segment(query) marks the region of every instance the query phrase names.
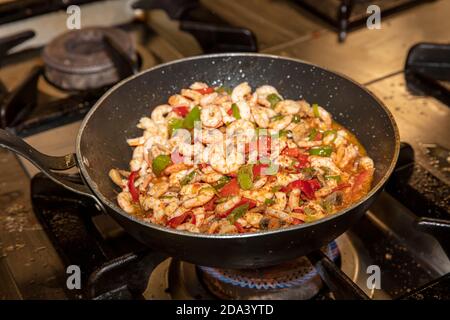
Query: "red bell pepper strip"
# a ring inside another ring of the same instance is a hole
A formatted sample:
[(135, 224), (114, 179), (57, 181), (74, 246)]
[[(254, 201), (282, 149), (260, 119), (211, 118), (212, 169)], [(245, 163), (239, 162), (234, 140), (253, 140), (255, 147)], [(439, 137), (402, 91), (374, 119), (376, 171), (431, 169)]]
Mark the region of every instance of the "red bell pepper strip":
[(188, 106), (176, 106), (178, 107), (174, 107), (172, 110), (178, 115), (182, 117), (185, 117), (189, 112), (190, 111)]
[(219, 193), (220, 197), (226, 197), (234, 195), (238, 195), (240, 190), (239, 188), (239, 184), (238, 183), (237, 178), (233, 178), (233, 179), (223, 186)]
[(175, 228), (185, 222), (185, 221), (188, 217), (192, 215), (193, 217), (194, 215), (193, 220), (195, 220), (195, 216), (192, 211), (186, 211), (186, 212), (169, 220), (167, 223), (171, 228)]
[(301, 154), (299, 149), (297, 148), (292, 148), (286, 147), (281, 151), (281, 155), (284, 155), (296, 158)]
[(204, 95), (205, 94), (213, 93), (214, 92), (214, 88), (210, 87), (206, 88), (196, 89), (193, 90), (196, 91)]
[(134, 171), (132, 172), (131, 172), (128, 178), (128, 183), (127, 183), (129, 191), (132, 197), (133, 202), (138, 202), (139, 200), (139, 191), (135, 186), (135, 181), (138, 175), (138, 171)]
[(253, 176), (256, 177), (264, 175), (262, 173), (262, 172), (264, 169), (269, 167), (269, 165), (267, 164), (255, 164), (253, 167)]
[(309, 180), (297, 180), (290, 183), (285, 187), (281, 189), (282, 191), (287, 193), (288, 192), (292, 191), (294, 189), (300, 189), (307, 199), (311, 200), (315, 199), (315, 197), (314, 192), (319, 189), (321, 188), (320, 184), (317, 180), (313, 179)]
[(282, 150), (281, 154), (296, 158), (298, 162), (293, 166), (297, 169), (306, 168), (309, 164), (308, 155), (301, 153), (300, 149), (296, 148), (289, 148), (287, 147)]
[(214, 196), (211, 200), (204, 205), (205, 212), (206, 211), (212, 211), (214, 210), (216, 205), (215, 202), (217, 200), (217, 196)]
[(293, 218), (292, 223), (294, 225), (303, 224), (304, 222), (302, 220), (295, 218)]
[(234, 225), (237, 229), (238, 233), (244, 233), (245, 231), (245, 230), (241, 224), (237, 222), (235, 222)]

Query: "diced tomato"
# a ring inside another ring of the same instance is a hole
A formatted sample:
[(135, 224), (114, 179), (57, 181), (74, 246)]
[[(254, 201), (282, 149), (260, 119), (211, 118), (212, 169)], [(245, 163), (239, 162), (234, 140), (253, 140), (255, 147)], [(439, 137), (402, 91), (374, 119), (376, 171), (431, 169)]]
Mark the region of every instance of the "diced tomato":
[(189, 215), (191, 218), (191, 219), (190, 223), (195, 224), (196, 224), (196, 217), (195, 215), (191, 210)]
[(214, 210), (216, 205), (215, 202), (217, 200), (217, 196), (214, 196), (211, 200), (204, 205), (205, 212), (206, 211), (212, 211)]
[(238, 178), (234, 178), (231, 180), (226, 184), (224, 186), (220, 191), (219, 195), (222, 197), (225, 197), (239, 194), (239, 185), (237, 179)]
[(361, 172), (355, 177), (354, 183), (352, 189), (352, 191), (356, 192), (360, 190), (360, 189), (364, 184), (368, 182), (368, 180), (370, 177), (370, 172), (369, 170), (365, 170)]
[(210, 87), (206, 88), (198, 89), (194, 89), (194, 91), (196, 91), (204, 95), (205, 94), (213, 93), (214, 92), (214, 88)]
[(232, 116), (233, 112), (232, 108), (230, 108), (227, 112), (228, 115)]
[(294, 207), (293, 212), (300, 213), (304, 213), (304, 210), (301, 208), (295, 208)]
[(297, 169), (306, 168), (309, 164), (308, 155), (301, 153), (301, 150), (297, 148), (289, 148), (287, 147), (282, 150), (281, 154), (284, 155), (296, 158), (297, 162), (294, 167)]
[(135, 181), (138, 176), (138, 171), (132, 171), (128, 178), (128, 183), (127, 183), (129, 191), (132, 197), (132, 199), (134, 202), (138, 202), (139, 200), (139, 191), (135, 186)]
[(286, 147), (282, 150), (281, 154), (284, 155), (296, 158), (301, 154), (300, 149), (296, 148), (292, 148)]
[(261, 176), (262, 174), (263, 169), (267, 168), (270, 166), (267, 164), (255, 164), (253, 167), (253, 175), (254, 177)]
[(208, 167), (210, 165), (206, 163), (199, 163), (198, 165), (200, 169), (204, 169)]
[(306, 198), (310, 200), (315, 199), (314, 191), (319, 190), (321, 186), (319, 182), (315, 179), (310, 179), (312, 180), (297, 180), (290, 183), (285, 187), (280, 190), (287, 193), (295, 189), (300, 189)]
[(302, 220), (295, 218), (293, 218), (292, 223), (294, 225), (303, 224), (304, 222)]
[(318, 133), (316, 134), (318, 135), (316, 135), (314, 140), (317, 141), (318, 141), (322, 140), (323, 136), (324, 135), (320, 132)]
[(189, 113), (189, 107), (187, 106), (176, 106), (178, 107), (174, 107), (172, 110), (179, 115), (179, 116), (184, 117)]
[(351, 185), (350, 183), (341, 183), (337, 185), (333, 190), (333, 192), (341, 190), (352, 186)]
[[(185, 222), (185, 221), (190, 215), (194, 215), (192, 211), (187, 211), (182, 214), (169, 220), (167, 223), (171, 228), (175, 228)], [(195, 220), (195, 217), (194, 218)]]
[(237, 229), (238, 233), (244, 233), (245, 231), (245, 230), (241, 224), (237, 222), (234, 223), (234, 224)]

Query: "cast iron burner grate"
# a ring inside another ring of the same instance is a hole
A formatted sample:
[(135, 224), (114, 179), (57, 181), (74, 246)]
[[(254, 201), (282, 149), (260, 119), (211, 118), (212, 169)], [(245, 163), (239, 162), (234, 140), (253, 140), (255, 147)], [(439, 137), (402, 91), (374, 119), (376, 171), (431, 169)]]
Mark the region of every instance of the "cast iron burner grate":
[[(88, 28), (77, 31), (73, 31), (59, 37), (44, 50), (43, 58), (46, 64), (35, 66), (14, 90), (8, 92), (3, 84), (0, 85), (0, 128), (6, 128), (21, 136), (27, 136), (47, 129), (52, 127), (80, 120), (110, 86), (136, 72), (140, 64), (139, 56), (135, 51), (132, 41), (127, 33), (119, 29), (109, 28)], [(50, 100), (43, 103), (40, 99), (40, 93), (38, 87), (38, 81), (43, 78), (59, 89), (69, 90), (66, 97)], [(30, 31), (24, 31), (0, 40), (0, 60), (13, 47), (33, 37), (34, 33)], [(85, 48), (87, 43), (92, 44), (93, 39), (97, 42), (101, 52), (91, 55), (86, 55), (79, 52), (81, 46)], [(69, 46), (73, 39), (78, 45), (77, 54), (70, 53)], [(124, 40), (119, 45), (117, 37)], [(99, 58), (102, 62), (98, 64), (95, 58)], [(72, 59), (67, 59), (68, 55)]]
[(343, 42), (346, 38), (349, 31), (358, 27), (365, 25), (368, 15), (366, 11), (369, 5), (375, 5), (380, 6), (382, 17), (384, 17), (390, 14), (396, 13), (421, 3), (428, 2), (434, 0), (323, 0), (319, 1), (315, 0), (293, 0), (297, 3), (321, 18), (338, 30), (338, 37), (340, 42)]
[[(215, 296), (225, 299), (250, 299), (254, 298), (263, 299), (298, 299), (303, 300), (310, 299), (317, 295), (323, 286), (317, 271), (306, 257), (301, 257), (275, 266), (255, 269), (241, 270), (232, 270), (198, 266), (198, 272), (199, 276), (204, 284)], [(336, 264), (339, 257), (339, 251), (336, 243), (333, 241), (327, 247), (323, 249), (331, 260)]]

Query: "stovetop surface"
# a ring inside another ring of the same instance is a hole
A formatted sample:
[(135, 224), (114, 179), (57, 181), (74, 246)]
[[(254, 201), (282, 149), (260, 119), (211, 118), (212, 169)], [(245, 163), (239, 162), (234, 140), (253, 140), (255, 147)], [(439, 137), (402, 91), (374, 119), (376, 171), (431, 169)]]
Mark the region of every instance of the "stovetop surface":
[[(402, 70), (408, 49), (418, 41), (441, 42), (450, 40), (450, 23), (444, 14), (450, 10), (450, 2), (442, 0), (421, 5), (397, 15), (384, 22), (381, 30), (363, 29), (353, 32), (344, 44), (338, 46), (335, 34), (309, 14), (287, 1), (269, 2), (264, 6), (254, 1), (213, 1), (205, 0), (205, 4), (231, 23), (250, 28), (255, 32), (261, 52), (297, 57), (343, 73), (364, 84), (384, 102), (395, 116), (402, 140), (413, 146), (415, 153), (416, 178), (411, 182), (411, 188), (429, 197), (437, 198), (438, 207), (426, 212), (412, 212), (406, 208), (407, 200), (402, 204), (387, 193), (383, 193), (371, 210), (352, 231), (344, 235), (344, 239), (351, 239), (367, 257), (359, 259), (366, 264), (378, 264), (386, 271), (382, 280), (386, 285), (383, 291), (367, 292), (372, 298), (397, 298), (450, 271), (449, 262), (433, 238), (410, 228), (416, 216), (434, 216), (436, 212), (448, 212), (449, 198), (449, 183), (448, 168), (438, 166), (430, 151), (437, 146), (450, 150), (449, 128), (450, 114), (448, 106), (433, 98), (416, 96), (407, 91)], [(65, 291), (65, 261), (52, 244), (43, 227), (33, 212), (30, 193), (30, 179), (37, 171), (8, 152), (0, 150), (0, 258), (0, 298), (53, 298), (82, 297), (81, 293)], [(152, 15), (151, 24), (156, 33), (142, 43), (141, 49), (148, 52), (147, 66), (192, 54), (192, 39), (178, 42), (179, 32), (167, 27), (167, 17), (157, 12)], [(90, 251), (93, 246), (71, 248), (96, 265), (104, 259), (129, 252), (137, 244), (120, 232), (104, 217), (99, 215), (95, 223), (101, 226), (108, 238), (109, 250)], [(74, 138), (80, 122), (76, 122), (27, 137), (28, 141), (40, 151), (59, 155), (74, 151)], [(10, 88), (14, 88), (24, 73), (37, 63), (41, 63), (40, 58), (31, 54), (15, 64), (0, 69), (0, 77)], [(83, 203), (73, 204), (65, 213), (72, 219), (78, 219), (71, 214), (85, 209)], [(42, 83), (40, 88), (50, 96), (62, 95)], [(169, 298), (162, 282), (160, 294), (159, 298)], [(257, 13), (250, 9), (255, 6), (262, 9)], [(149, 287), (146, 293), (157, 294)], [(162, 275), (169, 269), (162, 268)], [(83, 232), (74, 230), (78, 234)]]

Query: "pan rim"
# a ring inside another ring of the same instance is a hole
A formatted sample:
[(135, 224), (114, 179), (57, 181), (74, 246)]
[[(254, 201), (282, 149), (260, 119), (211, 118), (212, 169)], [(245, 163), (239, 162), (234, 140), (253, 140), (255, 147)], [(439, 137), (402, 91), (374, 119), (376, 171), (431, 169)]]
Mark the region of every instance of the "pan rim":
[[(341, 216), (348, 213), (364, 203), (374, 196), (385, 184), (388, 179), (391, 175), (396, 165), (400, 149), (400, 137), (397, 124), (391, 112), (382, 101), (364, 86), (351, 78), (339, 72), (331, 70), (303, 60), (294, 58), (261, 53), (237, 53), (222, 53), (199, 55), (179, 59), (164, 63), (142, 71), (119, 82), (104, 93), (89, 111), (84, 118), (79, 129), (76, 140), (76, 155), (80, 171), (85, 182), (93, 193), (93, 196), (106, 206), (122, 216), (145, 227), (149, 227), (156, 230), (178, 236), (207, 239), (220, 239), (227, 240), (270, 236), (283, 232), (295, 231), (314, 226), (321, 223), (336, 219)], [(350, 82), (360, 88), (380, 105), (388, 117), (394, 132), (395, 144), (393, 157), (385, 174), (375, 186), (361, 199), (345, 209), (339, 212), (324, 218), (315, 221), (283, 228), (248, 233), (236, 234), (213, 234), (195, 233), (187, 231), (172, 229), (168, 227), (144, 221), (125, 212), (114, 203), (110, 201), (98, 190), (96, 184), (87, 172), (81, 153), (81, 141), (84, 130), (88, 123), (90, 118), (108, 97), (119, 88), (125, 84), (146, 73), (160, 69), (170, 65), (188, 61), (193, 61), (208, 58), (222, 58), (224, 57), (257, 57), (290, 61), (305, 64), (312, 67), (320, 69), (333, 74)]]

